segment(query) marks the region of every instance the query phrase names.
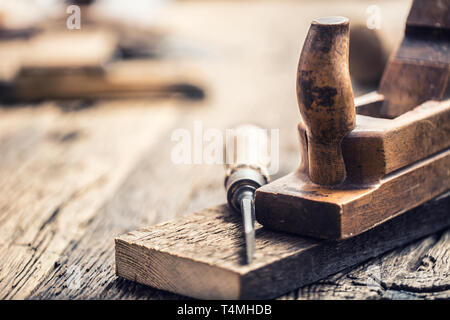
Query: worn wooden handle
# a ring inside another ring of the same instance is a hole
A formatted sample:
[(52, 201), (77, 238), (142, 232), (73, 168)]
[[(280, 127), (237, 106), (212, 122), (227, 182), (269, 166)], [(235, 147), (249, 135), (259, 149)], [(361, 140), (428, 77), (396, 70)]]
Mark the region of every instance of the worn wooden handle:
[(345, 166), (340, 146), (342, 140), (355, 126), (355, 110), (353, 92), (350, 77), (348, 60), (349, 54), (349, 20), (344, 17), (325, 17), (316, 19), (311, 24), (299, 61), (297, 77), (297, 95), (300, 112), (303, 120), (306, 125), (308, 144), (309, 174), (311, 180), (317, 184), (326, 185), (340, 185), (346, 178)]

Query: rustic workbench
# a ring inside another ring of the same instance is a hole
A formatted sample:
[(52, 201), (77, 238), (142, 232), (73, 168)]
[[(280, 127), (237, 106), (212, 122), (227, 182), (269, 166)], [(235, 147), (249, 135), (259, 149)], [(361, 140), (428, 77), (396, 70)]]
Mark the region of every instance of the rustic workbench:
[[(208, 86), (208, 98), (199, 104), (180, 101), (104, 101), (93, 104), (45, 102), (34, 106), (27, 105), (0, 108), (0, 286), (0, 299), (179, 299), (183, 297), (117, 278), (114, 271), (114, 237), (125, 232), (175, 218), (196, 210), (225, 202), (223, 186), (224, 168), (218, 165), (176, 165), (171, 162), (172, 132), (179, 127), (193, 130), (194, 121), (201, 121), (203, 129), (212, 128), (224, 129), (242, 122), (253, 122), (268, 128), (280, 128), (280, 171), (277, 176), (282, 176), (298, 165), (299, 157), (296, 127), (299, 116), (295, 99), (295, 73), (299, 51), (311, 19), (320, 15), (357, 13), (364, 17), (367, 4), (362, 2), (336, 6), (331, 2), (318, 8), (317, 3), (269, 2), (250, 2), (230, 3), (178, 2), (167, 15), (166, 26), (172, 32), (175, 49), (186, 48), (188, 53), (183, 57), (203, 74)], [(450, 298), (450, 229), (420, 240), (283, 296), (281, 299), (361, 299), (384, 298), (409, 299)], [(384, 27), (399, 31), (399, 38), (408, 9), (409, 0), (382, 4)]]

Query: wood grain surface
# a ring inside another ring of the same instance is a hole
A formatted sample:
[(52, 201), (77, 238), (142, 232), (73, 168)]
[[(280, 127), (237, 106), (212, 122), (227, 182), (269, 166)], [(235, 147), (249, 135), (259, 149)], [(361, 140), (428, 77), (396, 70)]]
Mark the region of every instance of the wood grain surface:
[(245, 264), (241, 219), (225, 205), (200, 211), (170, 222), (131, 232), (116, 238), (115, 252), (116, 274), (127, 279), (191, 297), (206, 299), (257, 299), (272, 298), (341, 270), (428, 234), (444, 229), (450, 225), (450, 193), (446, 193), (442, 197), (356, 237), (342, 241), (314, 240), (271, 231), (258, 225), (256, 229), (255, 255), (251, 264)]
[[(211, 88), (209, 98), (200, 104), (186, 104), (179, 101), (104, 101), (93, 104), (78, 101), (59, 104), (49, 102), (33, 105), (2, 106), (0, 110), (0, 186), (2, 193), (0, 200), (0, 297), (8, 299), (179, 299), (183, 297), (117, 278), (114, 269), (114, 238), (120, 234), (179, 217), (187, 213), (222, 203), (226, 197), (223, 185), (224, 168), (220, 165), (177, 165), (171, 162), (172, 133), (175, 128), (193, 129), (194, 121), (201, 121), (204, 128), (227, 128), (243, 122), (254, 122), (266, 128), (280, 128), (280, 170), (274, 178), (284, 175), (298, 166), (299, 160), (297, 131), (298, 111), (295, 96), (295, 73), (301, 46), (311, 20), (319, 16), (342, 14), (352, 19), (364, 17), (367, 3), (360, 1), (336, 4), (332, 0), (318, 7), (316, 2), (251, 2), (238, 4), (219, 2), (190, 2), (174, 4), (166, 15), (165, 25), (171, 32), (173, 41), (189, 51), (183, 59), (203, 73)], [(287, 299), (354, 298), (441, 298), (450, 296), (450, 285), (448, 281), (449, 233), (448, 229), (415, 242), (316, 283), (281, 297)], [(409, 8), (409, 1), (384, 2), (379, 5), (386, 15), (384, 28), (402, 30)], [(375, 290), (361, 285), (367, 279), (365, 270), (372, 265), (380, 266), (380, 286)], [(355, 86), (355, 97), (365, 91)]]

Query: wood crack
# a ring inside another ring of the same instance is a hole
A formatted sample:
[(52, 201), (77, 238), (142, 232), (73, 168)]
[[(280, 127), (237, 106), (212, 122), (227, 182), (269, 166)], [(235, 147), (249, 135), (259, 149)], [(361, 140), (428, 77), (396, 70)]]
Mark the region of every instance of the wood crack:
[(98, 178), (86, 186), (74, 191), (68, 198), (68, 199), (63, 202), (58, 206), (57, 206), (48, 218), (48, 219), (43, 222), (39, 229), (39, 232), (43, 231), (46, 227), (54, 222), (61, 211), (73, 201), (81, 197), (93, 189), (102, 185), (105, 183), (107, 179), (105, 175), (103, 175)]

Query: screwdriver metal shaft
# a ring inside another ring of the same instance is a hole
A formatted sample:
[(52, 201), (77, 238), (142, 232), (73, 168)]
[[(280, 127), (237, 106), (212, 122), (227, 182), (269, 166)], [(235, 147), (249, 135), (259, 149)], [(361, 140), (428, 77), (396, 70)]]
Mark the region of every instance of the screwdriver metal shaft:
[(240, 200), (240, 205), (241, 211), (243, 219), (244, 230), (245, 234), (246, 246), (246, 251), (247, 263), (250, 264), (252, 260), (254, 252), (255, 246), (255, 240), (254, 217), (254, 204), (253, 199), (255, 195), (246, 196)]
[(251, 263), (255, 249), (255, 234), (254, 223), (255, 219), (254, 196), (256, 189), (269, 182), (269, 178), (266, 172), (266, 167), (258, 159), (258, 155), (261, 155), (260, 146), (266, 146), (266, 141), (261, 141), (261, 139), (267, 139), (265, 132), (261, 128), (251, 125), (246, 125), (235, 128), (235, 135), (231, 136), (232, 141), (227, 141), (228, 147), (232, 144), (233, 152), (230, 158), (230, 149), (226, 150), (227, 158), (227, 173), (225, 179), (225, 187), (227, 191), (227, 197), (228, 203), (232, 209), (241, 213), (244, 229), (246, 248), (246, 260), (248, 264)]

